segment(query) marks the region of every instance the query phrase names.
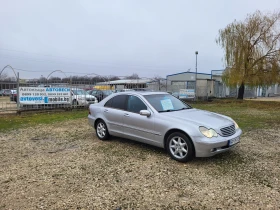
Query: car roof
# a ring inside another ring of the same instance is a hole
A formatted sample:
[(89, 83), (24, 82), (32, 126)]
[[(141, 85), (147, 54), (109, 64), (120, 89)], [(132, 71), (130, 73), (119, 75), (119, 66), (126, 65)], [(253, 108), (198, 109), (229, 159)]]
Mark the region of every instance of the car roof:
[(127, 91), (128, 92), (124, 92), (116, 93), (120, 95), (127, 94), (131, 94), (144, 95), (142, 96), (146, 95), (150, 95), (165, 94), (169, 94), (166, 92), (162, 92), (148, 91)]

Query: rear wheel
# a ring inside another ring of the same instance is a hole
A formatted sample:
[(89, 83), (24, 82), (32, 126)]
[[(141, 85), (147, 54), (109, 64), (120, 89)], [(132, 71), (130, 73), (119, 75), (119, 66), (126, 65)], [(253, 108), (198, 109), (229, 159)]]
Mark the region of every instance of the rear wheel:
[(109, 133), (106, 125), (104, 121), (103, 120), (99, 120), (96, 125), (96, 134), (100, 140), (107, 140), (109, 137)]
[(173, 132), (168, 138), (166, 147), (170, 156), (174, 159), (180, 162), (186, 162), (190, 160), (194, 157), (194, 148), (192, 143), (190, 139), (184, 134), (180, 132)]
[(77, 100), (73, 100), (72, 105), (77, 106), (79, 105)]

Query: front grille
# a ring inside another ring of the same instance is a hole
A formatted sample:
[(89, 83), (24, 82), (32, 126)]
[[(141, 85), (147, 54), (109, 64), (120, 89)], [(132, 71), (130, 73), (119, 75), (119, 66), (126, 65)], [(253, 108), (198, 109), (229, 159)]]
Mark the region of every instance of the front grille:
[(235, 132), (235, 126), (233, 125), (226, 127), (220, 129), (222, 136), (228, 137), (229, 136), (233, 135)]

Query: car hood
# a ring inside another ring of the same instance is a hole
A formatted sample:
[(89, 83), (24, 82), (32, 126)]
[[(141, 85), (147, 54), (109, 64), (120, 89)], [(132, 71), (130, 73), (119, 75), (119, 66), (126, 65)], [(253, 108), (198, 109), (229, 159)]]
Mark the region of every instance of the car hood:
[(85, 94), (87, 95), (78, 95), (81, 96), (84, 98), (89, 99), (96, 99), (96, 97), (91, 95)]
[(97, 98), (94, 96), (90, 95), (86, 95), (86, 98)]
[(78, 97), (84, 99), (96, 99), (96, 97), (91, 95), (74, 95), (74, 97)]
[(196, 109), (189, 109), (185, 110), (169, 112), (164, 112), (160, 113), (161, 115), (182, 121), (186, 121), (197, 124), (199, 126), (205, 126), (208, 128), (219, 128), (227, 126), (233, 124), (233, 121), (229, 117), (219, 114), (207, 111)]

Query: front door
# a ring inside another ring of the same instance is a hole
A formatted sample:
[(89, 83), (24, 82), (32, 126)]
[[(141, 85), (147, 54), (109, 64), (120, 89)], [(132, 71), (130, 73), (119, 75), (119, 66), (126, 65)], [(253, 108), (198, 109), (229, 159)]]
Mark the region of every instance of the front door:
[(140, 141), (146, 143), (150, 143), (151, 145), (151, 142), (155, 141), (154, 124), (153, 112), (150, 117), (140, 115), (140, 110), (148, 110), (148, 108), (142, 100), (136, 96), (130, 95), (128, 95), (127, 102), (127, 108), (125, 112), (124, 113), (123, 124), (124, 130), (124, 134), (129, 138)]

